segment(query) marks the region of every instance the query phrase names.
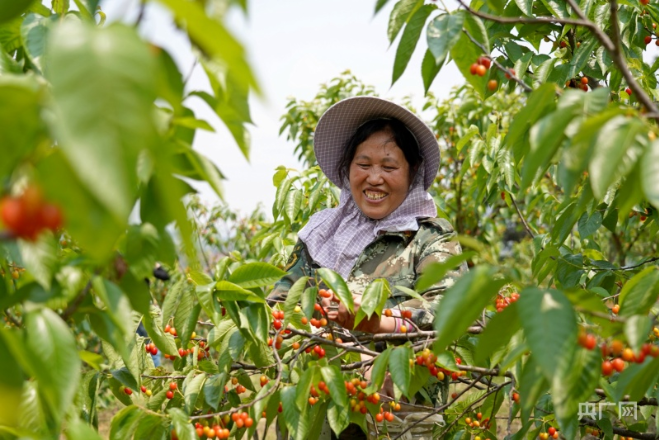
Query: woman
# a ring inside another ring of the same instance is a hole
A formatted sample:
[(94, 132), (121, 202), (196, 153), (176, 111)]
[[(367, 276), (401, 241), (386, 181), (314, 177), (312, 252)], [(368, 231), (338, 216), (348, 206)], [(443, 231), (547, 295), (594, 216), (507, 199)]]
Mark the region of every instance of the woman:
[[(282, 300), (294, 282), (302, 276), (314, 276), (315, 270), (321, 267), (331, 268), (342, 275), (354, 296), (355, 314), (359, 307), (361, 295), (372, 280), (386, 278), (392, 287), (392, 294), (385, 306), (393, 311), (392, 316), (379, 317), (375, 314), (368, 320), (362, 320), (354, 330), (375, 333), (399, 332), (406, 323), (401, 317), (403, 311), (411, 311), (411, 321), (420, 329), (432, 328), (434, 310), (442, 292), (465, 270), (466, 266), (450, 272), (442, 281), (420, 293), (426, 301), (413, 299), (393, 286), (413, 288), (421, 272), (431, 263), (441, 262), (461, 252), (459, 244), (451, 240), (455, 233), (447, 220), (435, 218), (437, 212), (433, 199), (427, 192), (437, 173), (439, 162), (439, 148), (432, 131), (410, 111), (389, 101), (374, 97), (361, 96), (346, 99), (329, 108), (320, 119), (314, 137), (314, 149), (319, 166), (329, 180), (342, 189), (339, 207), (315, 213), (302, 230), (287, 267), (287, 275), (276, 284), (269, 298)], [(352, 331), (355, 316), (342, 305), (331, 307), (330, 300), (325, 298), (323, 305), (328, 311), (327, 318)]]

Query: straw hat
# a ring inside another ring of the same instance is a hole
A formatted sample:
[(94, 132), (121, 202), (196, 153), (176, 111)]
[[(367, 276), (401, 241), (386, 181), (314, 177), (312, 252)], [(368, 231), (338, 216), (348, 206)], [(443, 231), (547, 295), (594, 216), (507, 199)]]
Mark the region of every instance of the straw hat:
[(371, 120), (381, 118), (395, 118), (404, 123), (416, 139), (419, 145), (424, 167), (424, 187), (427, 191), (438, 173), (440, 155), (438, 143), (433, 133), (427, 125), (414, 114), (405, 108), (388, 100), (370, 96), (358, 96), (345, 99), (335, 104), (326, 111), (319, 120), (314, 136), (314, 149), (317, 161), (324, 174), (336, 185), (341, 187), (337, 166), (342, 156), (343, 151), (351, 137), (362, 124)]

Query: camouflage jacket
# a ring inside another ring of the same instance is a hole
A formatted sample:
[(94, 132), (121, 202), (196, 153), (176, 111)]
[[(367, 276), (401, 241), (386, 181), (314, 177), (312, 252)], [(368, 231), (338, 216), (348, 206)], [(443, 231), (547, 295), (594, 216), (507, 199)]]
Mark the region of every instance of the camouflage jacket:
[[(385, 308), (398, 308), (412, 311), (412, 321), (422, 329), (432, 329), (435, 310), (441, 298), (441, 293), (453, 284), (460, 275), (467, 270), (466, 264), (448, 272), (444, 279), (420, 293), (427, 301), (425, 302), (413, 298), (393, 287), (397, 285), (413, 289), (420, 274), (430, 263), (443, 262), (450, 257), (461, 253), (461, 248), (458, 242), (450, 240), (455, 236), (454, 230), (448, 221), (438, 218), (419, 219), (419, 231), (389, 232), (383, 233), (367, 246), (358, 258), (346, 282), (352, 294), (362, 294), (369, 283), (380, 278), (387, 279), (392, 289), (392, 295), (387, 301)], [(318, 265), (312, 261), (305, 244), (298, 240), (286, 268), (288, 273), (276, 283), (273, 292), (268, 296), (272, 300), (283, 300), (291, 286), (302, 276), (314, 277)]]

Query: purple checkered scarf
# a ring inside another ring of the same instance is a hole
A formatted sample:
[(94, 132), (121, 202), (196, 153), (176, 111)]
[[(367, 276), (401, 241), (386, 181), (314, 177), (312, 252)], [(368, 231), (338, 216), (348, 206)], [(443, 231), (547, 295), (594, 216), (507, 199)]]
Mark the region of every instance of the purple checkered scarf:
[(364, 249), (382, 232), (418, 230), (417, 218), (436, 217), (437, 211), (433, 199), (424, 189), (424, 173), (421, 165), (415, 177), (413, 185), (402, 204), (388, 216), (380, 220), (372, 220), (365, 216), (355, 203), (348, 185), (344, 183), (338, 207), (324, 210), (313, 215), (305, 227), (297, 235), (306, 245), (312, 259), (321, 266), (332, 269), (347, 279), (357, 259)]

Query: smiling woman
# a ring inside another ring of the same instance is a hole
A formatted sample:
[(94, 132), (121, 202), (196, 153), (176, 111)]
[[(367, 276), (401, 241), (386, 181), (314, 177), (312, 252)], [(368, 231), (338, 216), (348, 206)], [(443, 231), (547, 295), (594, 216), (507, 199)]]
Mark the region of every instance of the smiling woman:
[[(447, 221), (435, 218), (437, 211), (433, 200), (427, 192), (436, 175), (439, 163), (439, 148), (432, 131), (415, 115), (407, 109), (389, 101), (369, 96), (360, 96), (343, 100), (330, 108), (320, 119), (314, 137), (314, 149), (320, 167), (331, 181), (342, 189), (339, 207), (315, 213), (302, 230), (287, 269), (288, 274), (276, 284), (271, 299), (283, 299), (294, 282), (303, 276), (315, 277), (316, 269), (323, 267), (332, 269), (344, 277), (354, 298), (355, 308), (354, 313), (347, 310), (343, 304), (332, 308), (328, 298), (323, 299), (330, 310), (327, 317), (351, 331), (364, 289), (374, 280), (384, 278), (392, 285), (413, 288), (420, 273), (430, 263), (444, 261), (451, 256), (461, 252), (459, 244), (452, 241), (453, 229)], [(374, 316), (360, 322), (355, 329), (375, 333), (386, 333), (414, 327), (425, 329), (432, 327), (435, 306), (442, 293), (465, 268), (450, 272), (445, 279), (421, 293), (427, 301), (418, 301), (396, 290), (388, 300), (387, 307), (393, 309), (391, 316)], [(405, 321), (404, 316), (411, 316), (410, 321)]]

